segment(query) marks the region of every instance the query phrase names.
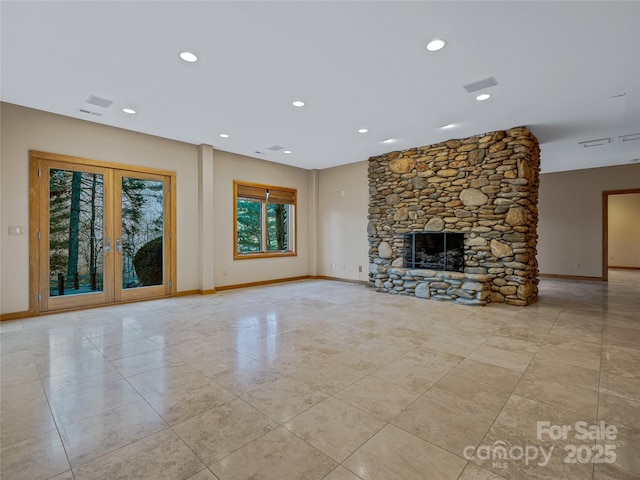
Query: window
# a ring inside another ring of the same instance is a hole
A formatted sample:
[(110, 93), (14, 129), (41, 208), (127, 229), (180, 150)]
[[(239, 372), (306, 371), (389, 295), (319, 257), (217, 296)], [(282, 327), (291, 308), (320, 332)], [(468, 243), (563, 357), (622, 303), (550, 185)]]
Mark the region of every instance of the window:
[(234, 181), (234, 234), (235, 244), (234, 259), (240, 259), (276, 256), (287, 256), (296, 255), (295, 242), (295, 217), (296, 193), (295, 189)]

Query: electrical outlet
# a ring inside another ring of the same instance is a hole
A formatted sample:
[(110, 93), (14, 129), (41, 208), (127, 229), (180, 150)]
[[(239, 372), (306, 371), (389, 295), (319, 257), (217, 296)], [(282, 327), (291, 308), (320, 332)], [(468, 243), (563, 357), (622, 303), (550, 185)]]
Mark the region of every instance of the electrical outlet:
[(363, 272), (363, 268), (362, 265), (359, 265), (358, 268), (358, 272), (361, 273)]
[(332, 269), (336, 269), (336, 264), (334, 263), (332, 263), (331, 266)]

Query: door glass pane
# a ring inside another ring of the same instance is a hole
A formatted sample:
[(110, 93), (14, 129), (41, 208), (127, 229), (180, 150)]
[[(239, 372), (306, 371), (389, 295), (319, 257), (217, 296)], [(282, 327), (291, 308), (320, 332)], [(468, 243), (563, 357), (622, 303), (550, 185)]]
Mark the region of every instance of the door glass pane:
[(126, 289), (163, 284), (163, 264), (164, 200), (164, 183), (159, 181), (122, 177), (122, 288)]
[(103, 252), (104, 190), (104, 177), (100, 174), (70, 171), (58, 169), (50, 169), (49, 185), (50, 189), (49, 210), (49, 297), (66, 295), (83, 294), (102, 291), (104, 282)]

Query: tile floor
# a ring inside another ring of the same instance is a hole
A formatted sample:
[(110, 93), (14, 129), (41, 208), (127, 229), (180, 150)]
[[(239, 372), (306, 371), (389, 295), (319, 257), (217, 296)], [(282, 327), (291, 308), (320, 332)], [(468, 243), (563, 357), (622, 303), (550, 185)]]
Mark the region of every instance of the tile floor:
[[(504, 306), (470, 307), (375, 292), (359, 285), (327, 281), (306, 281), (54, 315), (1, 323), (1, 477), (6, 480), (219, 479), (337, 480), (640, 479), (640, 272), (612, 271), (610, 283), (542, 279), (540, 302), (525, 308)], [(597, 425), (601, 420), (616, 427), (615, 439), (576, 439), (576, 424)], [(537, 422), (572, 426), (566, 438), (538, 435)], [(590, 462), (612, 458), (616, 462)]]

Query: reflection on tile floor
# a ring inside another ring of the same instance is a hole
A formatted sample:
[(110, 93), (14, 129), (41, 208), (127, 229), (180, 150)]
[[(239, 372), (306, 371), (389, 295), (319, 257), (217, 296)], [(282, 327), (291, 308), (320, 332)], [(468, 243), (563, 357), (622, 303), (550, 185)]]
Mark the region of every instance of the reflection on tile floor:
[[(6, 479), (108, 480), (117, 479), (226, 480), (263, 479), (390, 480), (433, 479), (470, 480), (569, 479), (573, 480), (640, 479), (640, 272), (611, 271), (609, 283), (542, 278), (539, 303), (524, 308), (505, 306), (470, 307), (374, 292), (362, 286), (339, 282), (311, 280), (118, 306), (0, 323), (1, 371), (1, 478)], [(604, 422), (617, 428), (609, 437), (577, 438), (579, 421), (590, 427)], [(572, 427), (564, 438), (544, 429), (538, 422)]]

